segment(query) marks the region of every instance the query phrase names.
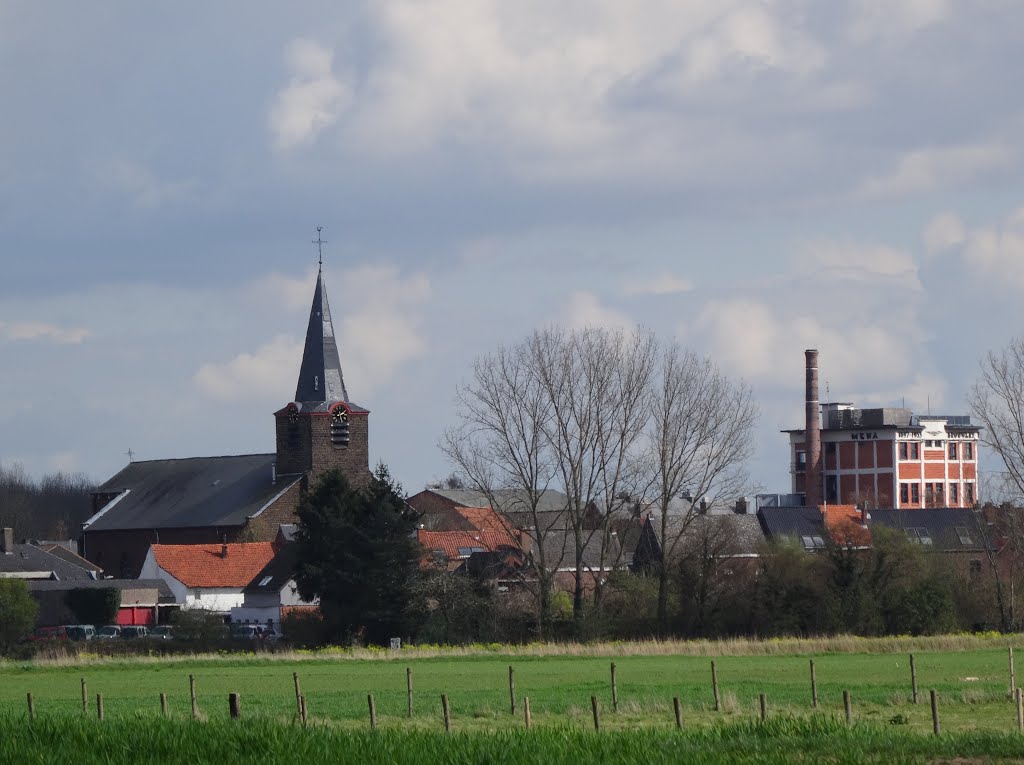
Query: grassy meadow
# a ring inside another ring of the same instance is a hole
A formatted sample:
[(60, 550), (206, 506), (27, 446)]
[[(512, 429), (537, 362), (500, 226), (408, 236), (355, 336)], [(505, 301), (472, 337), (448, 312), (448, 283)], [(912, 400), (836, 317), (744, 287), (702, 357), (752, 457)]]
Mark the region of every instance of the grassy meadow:
[[(81, 717), (81, 679), (86, 680), (91, 715), (97, 693), (103, 693), (106, 721), (160, 715), (159, 695), (166, 692), (172, 718), (190, 718), (189, 675), (195, 676), (201, 717), (211, 721), (228, 718), (227, 694), (240, 693), (243, 717), (291, 723), (296, 713), (293, 672), (298, 672), (311, 719), (343, 730), (368, 727), (367, 694), (374, 694), (380, 729), (442, 729), (440, 695), (449, 695), (454, 731), (493, 731), (522, 726), (522, 696), (530, 697), (534, 725), (586, 730), (592, 728), (590, 696), (599, 698), (603, 729), (674, 729), (673, 696), (681, 698), (685, 728), (703, 727), (724, 721), (749, 721), (759, 717), (758, 694), (767, 693), (769, 717), (843, 717), (842, 692), (851, 691), (854, 722), (876, 722), (901, 731), (931, 732), (928, 690), (938, 691), (942, 726), (946, 731), (1016, 732), (1016, 709), (1009, 696), (1008, 641), (1004, 638), (940, 640), (739, 641), (708, 644), (698, 653), (690, 643), (539, 647), (387, 652), (370, 651), (119, 659), (85, 658), (0, 664), (0, 714), (25, 714), (27, 693), (33, 693), (36, 718)], [(915, 654), (921, 704), (911, 703), (910, 650)], [(717, 665), (721, 710), (714, 712), (710, 665), (712, 655)], [(819, 705), (811, 710), (809, 659), (814, 657)], [(508, 668), (514, 666), (518, 714), (511, 716)], [(407, 718), (406, 668), (412, 669), (414, 717)], [(616, 664), (618, 711), (612, 711), (610, 663)], [(1024, 652), (1020, 652), (1021, 676), (1024, 683)]]

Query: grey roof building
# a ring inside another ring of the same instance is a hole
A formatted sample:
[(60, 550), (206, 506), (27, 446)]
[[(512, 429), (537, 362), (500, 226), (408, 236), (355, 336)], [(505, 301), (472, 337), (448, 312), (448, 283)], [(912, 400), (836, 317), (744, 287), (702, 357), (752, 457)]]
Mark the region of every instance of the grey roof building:
[(96, 572), (67, 560), (60, 556), (47, 552), (32, 544), (14, 542), (14, 533), (12, 528), (3, 528), (0, 532), (0, 578), (16, 578), (28, 580), (87, 581), (98, 578)]
[(295, 399), (274, 413), (276, 442), (275, 453), (133, 461), (102, 485), (93, 495), (94, 514), (85, 522), (79, 542), (81, 554), (110, 574), (122, 577), (137, 577), (150, 544), (202, 544), (251, 541), (275, 541), (281, 524), (293, 522), (303, 491), (326, 470), (339, 469), (352, 482), (360, 485), (369, 479), (368, 410), (349, 400), (322, 271), (317, 276), (295, 392)]

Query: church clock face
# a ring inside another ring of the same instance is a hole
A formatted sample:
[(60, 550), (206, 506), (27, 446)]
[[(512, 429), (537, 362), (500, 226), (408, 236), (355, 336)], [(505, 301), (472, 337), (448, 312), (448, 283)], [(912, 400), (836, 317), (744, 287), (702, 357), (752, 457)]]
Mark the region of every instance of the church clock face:
[(288, 419), (289, 423), (293, 425), (297, 424), (299, 417), (299, 413), (297, 408), (293, 405), (288, 408)]
[(348, 414), (344, 407), (339, 406), (333, 410), (332, 414), (332, 418), (335, 423), (339, 423), (348, 419)]

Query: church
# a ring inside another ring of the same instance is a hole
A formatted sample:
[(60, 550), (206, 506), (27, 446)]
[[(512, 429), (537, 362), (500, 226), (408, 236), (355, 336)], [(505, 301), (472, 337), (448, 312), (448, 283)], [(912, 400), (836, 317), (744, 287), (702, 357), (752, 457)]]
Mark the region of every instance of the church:
[(282, 524), (294, 523), (301, 497), (325, 470), (340, 469), (353, 484), (362, 485), (370, 479), (368, 441), (368, 410), (352, 402), (348, 397), (321, 267), (316, 282), (294, 400), (275, 412), (276, 449), (275, 453), (133, 461), (102, 485), (92, 495), (93, 515), (83, 524), (78, 552), (110, 576), (136, 579), (151, 545), (219, 544), (241, 542), (274, 542)]

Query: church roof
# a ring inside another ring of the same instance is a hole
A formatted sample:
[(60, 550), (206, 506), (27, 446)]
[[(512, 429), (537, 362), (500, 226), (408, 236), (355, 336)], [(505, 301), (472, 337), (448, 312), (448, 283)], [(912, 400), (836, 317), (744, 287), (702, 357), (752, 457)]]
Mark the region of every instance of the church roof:
[(248, 517), (257, 515), (301, 478), (297, 475), (278, 475), (276, 482), (272, 479), (272, 466), (277, 458), (275, 454), (249, 455), (159, 460), (132, 462), (96, 490), (97, 494), (116, 495), (108, 504), (82, 526), (84, 531), (238, 526), (244, 524)]
[(313, 298), (295, 397), (295, 401), (306, 404), (349, 402), (348, 394), (345, 387), (338, 348), (336, 340), (327, 296), (321, 271), (318, 275)]

